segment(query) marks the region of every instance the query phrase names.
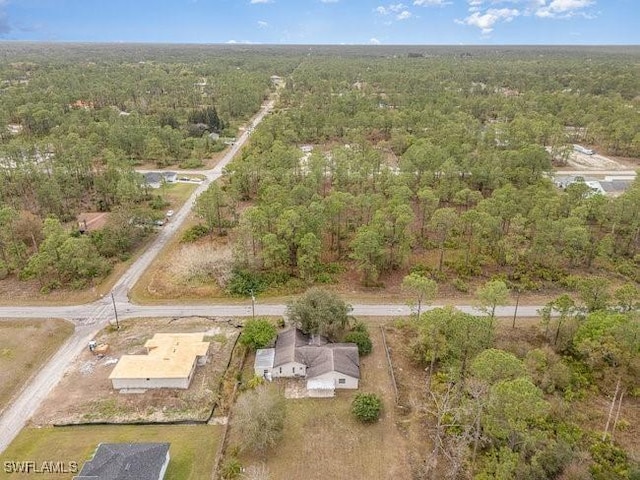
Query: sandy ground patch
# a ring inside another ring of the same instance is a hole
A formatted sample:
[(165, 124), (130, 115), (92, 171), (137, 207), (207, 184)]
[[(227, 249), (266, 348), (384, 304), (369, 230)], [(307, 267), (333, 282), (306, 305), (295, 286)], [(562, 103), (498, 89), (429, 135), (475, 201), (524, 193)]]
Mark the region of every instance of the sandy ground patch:
[[(82, 353), (33, 418), (35, 424), (65, 424), (111, 422), (159, 422), (193, 420), (202, 421), (208, 418), (217, 400), (220, 380), (226, 369), (239, 330), (212, 318), (193, 317), (177, 319), (167, 318), (129, 320), (121, 323), (121, 331), (116, 331), (109, 326), (96, 337), (96, 342), (110, 345), (108, 353), (102, 357), (96, 356), (87, 350)], [(207, 365), (197, 368), (189, 389), (152, 389), (144, 391), (119, 392), (113, 389), (108, 377), (120, 357), (124, 354), (144, 354), (143, 344), (157, 332), (203, 332), (210, 343)]]
[(629, 167), (611, 158), (598, 154), (588, 155), (574, 151), (569, 155), (568, 164), (572, 167), (579, 170), (628, 170)]

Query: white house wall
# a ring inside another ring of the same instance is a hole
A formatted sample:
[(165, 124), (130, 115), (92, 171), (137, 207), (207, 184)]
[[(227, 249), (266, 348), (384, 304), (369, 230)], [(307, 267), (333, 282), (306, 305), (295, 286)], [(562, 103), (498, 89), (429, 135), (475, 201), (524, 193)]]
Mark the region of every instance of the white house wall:
[(278, 366), (274, 366), (272, 370), (272, 374), (273, 378), (286, 377), (302, 377), (306, 376), (306, 367), (304, 364), (296, 362), (291, 362)]
[(138, 378), (132, 379), (112, 379), (112, 384), (114, 389), (157, 389), (162, 388), (185, 389), (189, 389), (190, 378), (152, 378), (150, 379)]
[[(331, 380), (334, 382), (335, 388), (340, 389), (358, 389), (359, 379), (340, 373), (341, 372), (332, 371), (312, 378), (313, 380), (324, 381)], [(341, 378), (345, 383), (340, 383)], [(308, 380), (312, 380), (309, 377)]]

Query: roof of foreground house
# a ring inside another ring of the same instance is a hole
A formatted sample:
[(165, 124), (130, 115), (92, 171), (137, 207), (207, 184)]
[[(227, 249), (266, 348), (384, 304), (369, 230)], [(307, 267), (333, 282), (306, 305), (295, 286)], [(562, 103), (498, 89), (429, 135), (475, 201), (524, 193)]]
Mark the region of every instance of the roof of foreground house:
[(85, 463), (80, 473), (75, 480), (158, 480), (166, 459), (170, 444), (166, 443), (101, 443), (95, 452), (93, 458)]

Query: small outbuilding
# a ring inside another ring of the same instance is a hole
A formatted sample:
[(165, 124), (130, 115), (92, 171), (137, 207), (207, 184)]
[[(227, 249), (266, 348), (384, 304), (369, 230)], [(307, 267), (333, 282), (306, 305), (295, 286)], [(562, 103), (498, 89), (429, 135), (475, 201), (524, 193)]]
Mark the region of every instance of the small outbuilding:
[(203, 341), (204, 333), (158, 333), (145, 343), (147, 355), (123, 355), (118, 362), (109, 377), (114, 389), (151, 389), (164, 388), (187, 389), (190, 384), (197, 365), (205, 365), (207, 358), (209, 343)]

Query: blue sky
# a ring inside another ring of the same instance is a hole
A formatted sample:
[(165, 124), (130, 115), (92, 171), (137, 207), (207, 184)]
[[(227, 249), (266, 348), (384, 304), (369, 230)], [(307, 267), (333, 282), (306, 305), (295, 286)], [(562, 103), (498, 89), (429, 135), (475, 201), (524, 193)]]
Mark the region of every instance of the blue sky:
[(0, 0), (0, 38), (8, 40), (116, 42), (219, 43), (308, 44), (619, 44), (640, 44), (640, 0), (393, 0), (389, 1), (359, 0)]

